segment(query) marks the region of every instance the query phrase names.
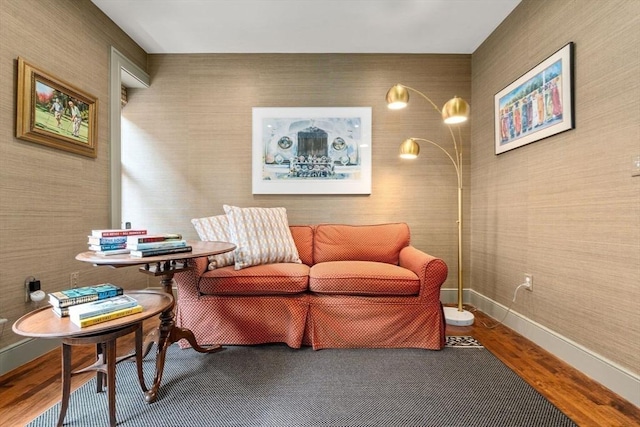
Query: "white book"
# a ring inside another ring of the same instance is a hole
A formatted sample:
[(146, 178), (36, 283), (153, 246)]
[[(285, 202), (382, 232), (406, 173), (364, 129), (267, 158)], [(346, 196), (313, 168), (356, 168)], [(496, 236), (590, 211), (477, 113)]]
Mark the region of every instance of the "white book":
[(92, 317), (131, 307), (138, 305), (138, 301), (132, 297), (127, 295), (121, 295), (113, 297), (72, 306), (69, 307), (69, 316), (72, 320), (81, 320), (85, 318)]

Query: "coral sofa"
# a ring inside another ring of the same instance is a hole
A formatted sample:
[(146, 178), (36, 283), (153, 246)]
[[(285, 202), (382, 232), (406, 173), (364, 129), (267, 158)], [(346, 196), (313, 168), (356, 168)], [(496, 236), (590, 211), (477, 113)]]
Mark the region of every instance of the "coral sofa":
[[(444, 318), (440, 298), (440, 288), (447, 276), (447, 266), (442, 260), (427, 254), (410, 245), (410, 232), (407, 223), (392, 223), (361, 226), (330, 224), (289, 227), (301, 261), (250, 266), (238, 270), (231, 265), (210, 270), (208, 258), (191, 259), (193, 270), (176, 274), (177, 294), (176, 325), (192, 330), (199, 344), (243, 345), (282, 342), (294, 348), (310, 344), (314, 349), (356, 347), (411, 347), (438, 350), (444, 347)], [(180, 346), (189, 346), (183, 339)]]

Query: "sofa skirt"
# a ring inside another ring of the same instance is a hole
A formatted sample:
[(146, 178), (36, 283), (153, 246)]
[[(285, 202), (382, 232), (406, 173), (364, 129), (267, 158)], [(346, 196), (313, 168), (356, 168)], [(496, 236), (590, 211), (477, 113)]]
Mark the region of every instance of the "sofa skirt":
[[(192, 331), (198, 345), (249, 345), (269, 343), (284, 343), (293, 348), (301, 348), (309, 307), (306, 295), (298, 296), (201, 296), (197, 298), (178, 299), (176, 313), (176, 325)], [(181, 348), (191, 347), (186, 340), (181, 340), (179, 344)]]
[[(317, 296), (302, 294), (298, 296), (237, 296), (202, 296), (196, 299), (178, 299), (176, 313), (176, 326), (191, 329), (199, 345), (252, 345), (270, 343), (283, 343), (293, 348), (300, 348), (303, 344), (317, 350), (331, 348), (420, 348), (439, 351), (445, 344), (445, 327), (444, 316), (440, 302), (426, 304), (417, 298), (389, 297), (390, 298), (327, 295)], [(179, 343), (181, 348), (189, 348), (190, 344), (182, 339)]]
[(303, 345), (311, 345), (314, 349), (335, 348), (420, 348), (434, 350), (441, 350), (445, 344), (445, 326), (443, 310), (440, 301), (426, 303), (418, 298), (404, 297), (382, 297), (336, 296), (330, 295), (314, 296), (310, 296), (309, 315)]

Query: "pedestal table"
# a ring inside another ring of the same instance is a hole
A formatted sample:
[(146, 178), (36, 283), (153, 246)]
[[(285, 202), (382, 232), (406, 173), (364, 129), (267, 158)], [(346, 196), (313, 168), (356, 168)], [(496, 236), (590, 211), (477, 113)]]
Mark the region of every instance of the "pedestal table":
[[(163, 277), (161, 282), (164, 292), (172, 294), (173, 277), (175, 273), (191, 269), (188, 264), (189, 259), (226, 253), (235, 249), (235, 245), (227, 242), (217, 242), (187, 241), (187, 245), (193, 247), (191, 252), (164, 255), (149, 257), (133, 257), (128, 254), (102, 256), (90, 251), (81, 253), (76, 256), (76, 260), (116, 268), (131, 266), (140, 266), (139, 270), (143, 273)], [(186, 339), (196, 351), (203, 353), (212, 353), (221, 350), (220, 345), (204, 347), (198, 345), (193, 334), (190, 330), (176, 326), (174, 320), (173, 304), (160, 314), (160, 324), (153, 332), (148, 335), (143, 346), (143, 358), (147, 354), (154, 342), (157, 347), (156, 358), (156, 371), (152, 387), (145, 392), (145, 400), (150, 403), (156, 400), (162, 377), (167, 347), (181, 339)]]

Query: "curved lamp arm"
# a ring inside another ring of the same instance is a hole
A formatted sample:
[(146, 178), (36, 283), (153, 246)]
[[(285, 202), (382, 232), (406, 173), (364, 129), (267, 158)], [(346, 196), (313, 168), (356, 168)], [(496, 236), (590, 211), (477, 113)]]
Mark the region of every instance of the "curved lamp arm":
[(452, 163), (456, 171), (457, 178), (458, 182), (458, 188), (462, 188), (462, 177), (461, 168), (459, 163), (461, 159), (458, 157), (454, 158), (450, 153), (439, 144), (431, 140), (420, 138), (413, 137), (409, 139), (417, 141), (421, 141), (429, 143), (435, 146), (445, 153)]
[(422, 92), (414, 88), (402, 84), (401, 86), (407, 89), (416, 93), (422, 97), (431, 104), (436, 111), (440, 114), (442, 114), (442, 112), (440, 108), (426, 95)]
[[(440, 115), (442, 115), (442, 111), (427, 95), (420, 91), (414, 88), (407, 86), (403, 84), (396, 85), (416, 93), (426, 100)], [(459, 163), (461, 163), (462, 151), (461, 145), (459, 146), (454, 134), (454, 132), (451, 125), (446, 124), (453, 141), (455, 156)], [(442, 149), (439, 145), (434, 143), (436, 145)], [(455, 169), (459, 169), (457, 165)], [(408, 94), (407, 96), (407, 103), (408, 101)], [(445, 151), (448, 155), (450, 154)], [(432, 143), (432, 141), (427, 141)]]

